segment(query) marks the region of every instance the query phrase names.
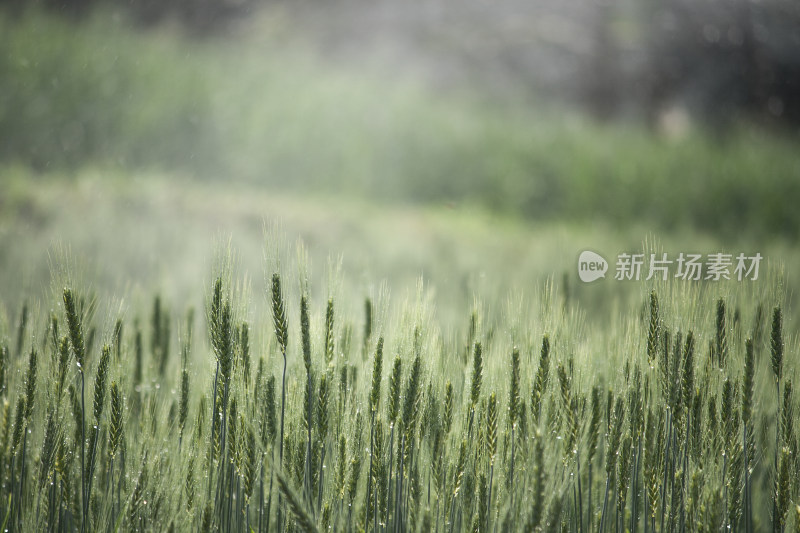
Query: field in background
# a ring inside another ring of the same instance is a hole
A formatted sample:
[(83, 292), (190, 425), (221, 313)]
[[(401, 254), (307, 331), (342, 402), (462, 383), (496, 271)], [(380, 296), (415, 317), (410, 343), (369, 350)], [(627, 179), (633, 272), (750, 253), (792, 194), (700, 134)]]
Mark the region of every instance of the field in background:
[(242, 182), (311, 197), (336, 193), (384, 203), (470, 205), (534, 220), (606, 221), (618, 229), (636, 221), (660, 228), (708, 232), (733, 242), (740, 237), (796, 239), (800, 221), (794, 202), (800, 195), (800, 172), (794, 135), (773, 133), (745, 124), (732, 125), (720, 138), (709, 136), (698, 126), (677, 117), (663, 134), (631, 122), (596, 123), (571, 108), (535, 98), (497, 100), (468, 87), (434, 89), (400, 68), (368, 60), (359, 63), (329, 62), (276, 10), (243, 27), (238, 38), (191, 40), (169, 25), (133, 31), (123, 18), (101, 11), (77, 28), (67, 21), (34, 12), (18, 19), (2, 14), (0, 44), (6, 52), (0, 60), (0, 159), (43, 172), (79, 173), (86, 165), (115, 174), (150, 169), (163, 174), (177, 173), (208, 181)]
[[(308, 248), (313, 292), (319, 298), (327, 280), (328, 263), (342, 263), (342, 290), (360, 297), (376, 294), (384, 284), (394, 298), (402, 299), (415, 292), (419, 279), (435, 291), (436, 316), (449, 328), (462, 328), (476, 299), (495, 310), (502, 309), (508, 296), (537, 293), (549, 282), (599, 324), (612, 319), (608, 309), (638, 305), (645, 282), (613, 281), (616, 255), (622, 253), (667, 251), (673, 258), (680, 252), (763, 254), (760, 281), (741, 285), (761, 288), (770, 272), (782, 275), (788, 304), (796, 302), (798, 250), (785, 240), (721, 239), (709, 234), (679, 230), (667, 231), (641, 222), (622, 229), (607, 221), (533, 221), (472, 206), (416, 206), (384, 204), (344, 195), (301, 196), (291, 192), (270, 192), (249, 184), (198, 183), (179, 176), (150, 173), (118, 174), (92, 169), (78, 173), (37, 175), (18, 167), (6, 169), (0, 236), (3, 300), (12, 313), (27, 299), (39, 299), (50, 284), (52, 266), (68, 247), (97, 291), (140, 304), (158, 293), (180, 306), (203, 304), (199, 289), (207, 284), (216, 251), (229, 242), (236, 249), (237, 263), (249, 279), (255, 295), (265, 294), (264, 244), (274, 229), (291, 245), (302, 239)], [(598, 250), (611, 263), (607, 280), (584, 285), (577, 277), (577, 257), (584, 249)], [(252, 302), (258, 310), (266, 303), (259, 295)], [(796, 331), (796, 318), (789, 316), (786, 325)], [(717, 290), (714, 282), (699, 282), (710, 291)]]

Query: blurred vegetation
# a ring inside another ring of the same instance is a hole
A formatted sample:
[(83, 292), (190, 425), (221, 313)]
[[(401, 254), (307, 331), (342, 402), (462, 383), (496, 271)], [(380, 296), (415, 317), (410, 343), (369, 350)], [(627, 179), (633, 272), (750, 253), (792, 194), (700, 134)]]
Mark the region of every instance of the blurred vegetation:
[(408, 81), (393, 79), (368, 66), (327, 65), (278, 21), (265, 20), (254, 34), (237, 39), (191, 40), (170, 25), (132, 30), (125, 15), (100, 9), (77, 25), (63, 18), (29, 10), (13, 16), (0, 11), (0, 135), (0, 160), (37, 169), (76, 170), (88, 165), (124, 170), (157, 169), (211, 179), (236, 180), (304, 194), (343, 194), (395, 202), (472, 204), (533, 219), (609, 220), (622, 226), (636, 220), (668, 228), (689, 227), (726, 237), (783, 235), (794, 240), (800, 228), (800, 214), (794, 206), (800, 195), (800, 167), (794, 134), (779, 135), (741, 124), (730, 127), (722, 140), (690, 127), (674, 135), (658, 135), (635, 123), (597, 123), (568, 108), (548, 108), (546, 103), (499, 102), (464, 91), (440, 92)]
[(800, 3), (789, 0), (714, 2), (695, 2), (691, 0), (670, 0), (660, 3), (648, 13), (646, 29), (647, 57), (645, 72), (649, 108), (657, 109), (678, 96), (700, 117), (720, 127), (729, 125), (729, 116), (744, 113), (759, 120), (787, 125), (796, 128), (800, 121)]
[[(126, 30), (119, 21), (98, 16), (80, 27), (56, 17), (30, 12), (20, 18), (4, 16), (0, 20), (0, 39), (5, 52), (0, 58), (3, 88), (0, 92), (0, 124), (4, 141), (0, 149), (3, 159), (28, 164), (36, 169), (78, 167), (90, 160), (133, 167), (158, 162), (166, 166), (181, 165), (185, 159), (200, 156), (216, 145), (211, 126), (201, 121), (208, 120), (209, 91), (205, 86), (209, 80), (200, 69), (197, 61), (183, 61), (181, 55), (190, 51), (188, 46), (182, 49), (174, 38), (163, 38), (156, 34), (145, 36)], [(197, 160), (198, 168), (211, 160)]]

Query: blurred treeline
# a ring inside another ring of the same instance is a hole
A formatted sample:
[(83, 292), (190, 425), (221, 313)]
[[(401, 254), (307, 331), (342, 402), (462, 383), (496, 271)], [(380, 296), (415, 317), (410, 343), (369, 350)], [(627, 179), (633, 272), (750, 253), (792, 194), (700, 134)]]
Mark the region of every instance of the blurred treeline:
[(250, 12), (254, 6), (264, 0), (33, 0), (1, 0), (12, 12), (19, 13), (34, 5), (78, 20), (89, 15), (94, 9), (111, 7), (124, 9), (142, 26), (154, 25), (168, 19), (177, 20), (191, 30), (199, 32), (208, 32), (220, 30), (233, 19)]
[[(596, 3), (598, 15), (594, 19), (594, 48), (592, 66), (586, 73), (587, 101), (600, 112), (623, 107), (625, 98), (631, 98), (638, 103), (651, 121), (658, 120), (670, 106), (680, 103), (697, 119), (718, 130), (730, 125), (732, 120), (745, 115), (748, 119), (796, 128), (800, 121), (800, 2), (793, 0), (645, 0), (638, 9), (640, 39), (629, 41), (628, 49), (614, 38), (613, 26), (616, 14), (620, 12), (619, 0), (607, 0)], [(626, 63), (623, 58), (627, 52), (632, 59)]]
[[(1, 1), (0, 17), (0, 163), (47, 174), (77, 172), (88, 166), (138, 172), (149, 169), (211, 180), (237, 180), (305, 194), (352, 194), (391, 202), (472, 204), (533, 219), (605, 220), (624, 225), (632, 221), (736, 236), (742, 233), (796, 237), (800, 234), (800, 167), (797, 154), (800, 57), (800, 1), (782, 0), (693, 2), (685, 0), (651, 2), (563, 0), (558, 2), (447, 0), (414, 3), (394, 1), (270, 2), (265, 0)], [(366, 57), (381, 39), (407, 40), (390, 61)], [(428, 68), (434, 83), (415, 74)], [(586, 119), (586, 109), (596, 116), (617, 120)]]
[[(385, 1), (347, 0), (324, 2), (310, 1), (292, 2), (306, 11), (313, 10), (341, 18), (364, 20), (364, 12), (379, 10), (390, 15), (394, 31), (404, 32), (411, 40), (420, 34), (420, 28), (444, 23), (427, 34), (447, 31), (448, 22), (461, 21), (450, 29), (480, 24), (501, 45), (482, 57), (464, 47), (463, 55), (478, 76), (497, 67), (489, 63), (507, 64), (508, 75), (523, 84), (535, 85), (548, 77), (536, 62), (526, 61), (525, 55), (542, 54), (534, 48), (551, 48), (542, 61), (564, 62), (566, 74), (555, 76), (550, 88), (553, 94), (568, 95), (599, 117), (612, 117), (635, 108), (654, 126), (676, 105), (686, 108), (694, 117), (720, 130), (743, 115), (750, 119), (794, 126), (800, 125), (800, 3), (795, 0), (718, 0), (699, 2), (695, 0), (595, 0), (535, 1), (505, 0), (481, 9), (479, 0), (427, 0), (420, 2)], [(281, 0), (11, 0), (0, 0), (16, 13), (33, 4), (78, 19), (103, 6), (124, 9), (140, 27), (148, 27), (175, 20), (196, 36), (216, 34), (265, 6), (281, 4)], [(368, 28), (357, 28), (362, 36)]]

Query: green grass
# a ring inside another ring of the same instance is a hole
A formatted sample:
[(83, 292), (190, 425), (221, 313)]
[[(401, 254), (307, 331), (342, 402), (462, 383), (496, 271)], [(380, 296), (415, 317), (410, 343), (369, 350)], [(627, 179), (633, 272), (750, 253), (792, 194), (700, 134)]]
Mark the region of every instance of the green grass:
[[(366, 318), (362, 298), (341, 291), (338, 273), (314, 293), (308, 286), (306, 255), (266, 239), (266, 290), (253, 292), (227, 251), (215, 262), (208, 285), (195, 287), (203, 302), (201, 312), (187, 312), (160, 297), (148, 305), (128, 306), (90, 288), (93, 279), (76, 271), (71, 257), (54, 260), (51, 287), (25, 311), (26, 322), (10, 321), (1, 330), (0, 391), (4, 407), (0, 429), (1, 498), (6, 526), (17, 530), (221, 530), (374, 531), (386, 529), (463, 531), (565, 529), (570, 531), (629, 530), (718, 529), (763, 530), (779, 522), (793, 528), (800, 468), (792, 391), (798, 338), (781, 327), (786, 296), (774, 271), (764, 272), (763, 284), (640, 283), (633, 305), (621, 307), (605, 325), (585, 318), (581, 306), (546, 286), (495, 311), (464, 307), (462, 328), (443, 329), (435, 309), (436, 297), (424, 290), (404, 303), (381, 293)], [(256, 311), (258, 299), (269, 305)]]

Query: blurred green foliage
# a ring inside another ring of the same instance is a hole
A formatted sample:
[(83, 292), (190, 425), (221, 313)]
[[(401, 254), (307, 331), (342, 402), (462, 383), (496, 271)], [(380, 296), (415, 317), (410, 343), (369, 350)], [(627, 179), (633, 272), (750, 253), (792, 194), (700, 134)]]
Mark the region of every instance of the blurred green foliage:
[(800, 159), (796, 154), (797, 139), (740, 126), (721, 140), (691, 129), (678, 139), (656, 135), (636, 124), (592, 122), (571, 109), (482, 99), (470, 93), (445, 94), (399, 79), (391, 79), (368, 65), (334, 65), (323, 62), (278, 25), (265, 23), (260, 35), (223, 40), (192, 40), (171, 26), (135, 30), (119, 15), (100, 11), (78, 24), (33, 11), (21, 16), (0, 15), (0, 159), (36, 169), (79, 169), (87, 165), (131, 171), (146, 168), (186, 174), (202, 179), (238, 180), (306, 194), (340, 193), (394, 202), (474, 204), (535, 219), (607, 220), (623, 226), (634, 221), (709, 231), (723, 237), (780, 235), (795, 239), (800, 229), (800, 215), (794, 205), (800, 197)]
[(198, 69), (181, 60), (173, 41), (161, 39), (158, 35), (144, 37), (128, 32), (112, 20), (94, 19), (82, 27), (48, 16), (29, 14), (20, 19), (1, 17), (0, 25), (2, 89), (0, 93), (0, 125), (4, 141), (0, 147), (0, 154), (4, 159), (26, 163), (38, 169), (49, 167), (76, 167), (92, 161), (133, 166), (154, 164), (183, 165), (186, 158), (195, 158), (198, 168), (212, 160), (202, 158), (214, 144), (213, 129), (202, 121), (207, 119), (208, 91)]

